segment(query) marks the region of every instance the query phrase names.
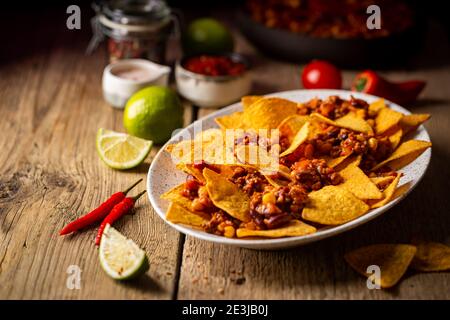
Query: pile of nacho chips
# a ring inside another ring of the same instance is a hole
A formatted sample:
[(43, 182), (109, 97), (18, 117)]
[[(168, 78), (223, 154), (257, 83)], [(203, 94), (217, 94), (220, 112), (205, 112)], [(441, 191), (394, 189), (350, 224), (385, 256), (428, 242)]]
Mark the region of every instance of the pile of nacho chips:
[(347, 100), (332, 96), (325, 100), (315, 99), (300, 103), (274, 97), (247, 96), (242, 98), (243, 110), (214, 119), (220, 128), (202, 130), (193, 136), (166, 147), (178, 169), (188, 173), (187, 181), (163, 193), (162, 198), (171, 202), (166, 216), (169, 221), (203, 229), (207, 232), (228, 237), (249, 238), (275, 238), (307, 235), (316, 232), (322, 228), (344, 224), (388, 203), (406, 192), (409, 186), (407, 179), (400, 185), (402, 174), (396, 171), (412, 162), (431, 146), (430, 142), (410, 139), (411, 133), (431, 116), (424, 114), (405, 115), (390, 108), (382, 99), (370, 104), (360, 99)]

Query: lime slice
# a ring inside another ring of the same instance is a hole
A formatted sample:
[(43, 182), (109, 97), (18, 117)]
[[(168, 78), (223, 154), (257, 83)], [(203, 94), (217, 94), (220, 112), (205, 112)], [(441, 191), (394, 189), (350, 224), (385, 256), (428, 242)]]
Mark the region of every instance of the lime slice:
[(144, 161), (151, 149), (154, 142), (125, 134), (126, 133), (120, 133), (100, 128), (97, 133), (96, 140), (96, 145), (99, 156), (107, 165), (115, 169), (129, 169), (137, 166)]
[(108, 224), (105, 228), (100, 244), (99, 253), (100, 262), (102, 267), (109, 276), (117, 280), (126, 280), (134, 278), (144, 273), (148, 270), (149, 266), (147, 257), (144, 251), (137, 246), (132, 240), (127, 238)]

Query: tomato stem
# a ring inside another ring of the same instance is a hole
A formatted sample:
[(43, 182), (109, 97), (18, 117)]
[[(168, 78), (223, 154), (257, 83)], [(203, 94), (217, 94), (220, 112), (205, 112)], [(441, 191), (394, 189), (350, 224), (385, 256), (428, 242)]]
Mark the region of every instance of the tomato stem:
[(367, 78), (363, 77), (359, 77), (361, 78), (356, 79), (355, 84), (354, 86), (357, 91), (360, 92), (364, 91), (365, 86), (366, 88), (367, 82)]

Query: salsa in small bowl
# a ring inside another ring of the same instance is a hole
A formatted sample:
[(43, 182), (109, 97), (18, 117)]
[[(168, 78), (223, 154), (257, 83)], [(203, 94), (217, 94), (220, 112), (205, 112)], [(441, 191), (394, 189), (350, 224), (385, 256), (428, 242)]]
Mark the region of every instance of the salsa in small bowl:
[(249, 93), (251, 86), (251, 79), (249, 67), (249, 63), (242, 55), (235, 53), (230, 54), (216, 55), (205, 55), (189, 56), (178, 61), (175, 70), (176, 80), (178, 92), (185, 98), (200, 107), (209, 107), (213, 108), (227, 105), (240, 99), (240, 97)]

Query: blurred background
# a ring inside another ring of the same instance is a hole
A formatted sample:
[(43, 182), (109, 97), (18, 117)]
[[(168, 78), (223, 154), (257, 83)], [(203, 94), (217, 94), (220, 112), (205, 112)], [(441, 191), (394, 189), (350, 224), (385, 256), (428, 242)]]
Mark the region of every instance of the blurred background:
[[(437, 64), (445, 63), (448, 58), (448, 54), (440, 52), (441, 47), (448, 44), (450, 25), (443, 2), (434, 1), (392, 0), (344, 0), (340, 1), (320, 0), (257, 0), (235, 1), (187, 1), (174, 0), (166, 2), (181, 29), (185, 30), (188, 23), (197, 17), (214, 17), (243, 36), (262, 53), (276, 59), (301, 63), (316, 58), (323, 58), (344, 67), (408, 67), (411, 61), (419, 61), (420, 65)], [(79, 44), (87, 48), (93, 34), (91, 18), (96, 15), (92, 1), (67, 1), (7, 2), (0, 13), (0, 22), (3, 35), (0, 56), (2, 62), (22, 56), (38, 50), (45, 50), (59, 37), (65, 38), (61, 45), (72, 46)], [(381, 8), (382, 26), (381, 30), (369, 30), (366, 26), (367, 15), (366, 8), (374, 3)], [(81, 8), (81, 30), (67, 30), (66, 25), (67, 14), (66, 8), (74, 3)], [(170, 64), (182, 54), (176, 43), (171, 43), (171, 49), (165, 52), (164, 62)], [(114, 1), (102, 1), (123, 9), (136, 10), (136, 1)], [(107, 40), (95, 45), (100, 51), (108, 47)]]

